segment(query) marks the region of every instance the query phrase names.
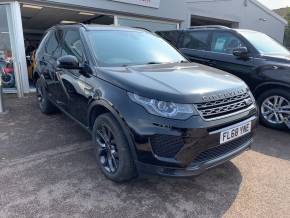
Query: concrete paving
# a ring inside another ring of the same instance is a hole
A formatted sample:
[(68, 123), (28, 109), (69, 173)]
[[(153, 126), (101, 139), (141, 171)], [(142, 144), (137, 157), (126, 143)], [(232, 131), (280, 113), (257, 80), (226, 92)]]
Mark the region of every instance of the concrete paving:
[(197, 177), (182, 179), (177, 179), (152, 176), (144, 176), (126, 184), (116, 184), (106, 179), (96, 166), (89, 135), (83, 129), (60, 113), (50, 116), (42, 115), (38, 109), (34, 96), (29, 96), (23, 99), (16, 99), (13, 95), (5, 98), (10, 114), (0, 117), (0, 217), (117, 217), (279, 217), (290, 217), (290, 132), (282, 132), (259, 127), (255, 142), (252, 150), (246, 152), (232, 161), (211, 170)]

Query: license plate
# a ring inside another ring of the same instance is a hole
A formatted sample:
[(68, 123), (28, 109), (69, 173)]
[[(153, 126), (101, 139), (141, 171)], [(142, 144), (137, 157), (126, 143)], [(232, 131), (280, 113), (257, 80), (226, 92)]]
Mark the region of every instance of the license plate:
[(251, 122), (248, 122), (248, 123), (235, 127), (225, 131), (221, 132), (220, 137), (220, 144), (223, 144), (238, 138), (251, 132)]

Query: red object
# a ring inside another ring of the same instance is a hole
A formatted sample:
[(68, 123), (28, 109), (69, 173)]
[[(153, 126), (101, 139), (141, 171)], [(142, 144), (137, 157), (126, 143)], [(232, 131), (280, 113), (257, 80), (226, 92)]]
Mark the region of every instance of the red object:
[(13, 72), (13, 68), (9, 67), (4, 67), (3, 70), (5, 74), (12, 74)]

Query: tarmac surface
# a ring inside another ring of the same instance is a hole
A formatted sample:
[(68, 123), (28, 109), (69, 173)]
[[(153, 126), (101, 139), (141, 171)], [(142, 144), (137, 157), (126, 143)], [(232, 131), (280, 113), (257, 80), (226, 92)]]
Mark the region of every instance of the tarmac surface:
[(5, 96), (6, 105), (9, 110), (8, 115), (0, 115), (0, 217), (125, 217), (276, 217), (290, 217), (290, 133), (259, 127), (252, 149), (244, 153), (230, 162), (206, 172), (200, 176), (183, 179), (169, 178), (146, 175), (125, 184), (117, 184), (107, 180), (96, 166), (89, 134), (63, 114), (59, 113), (49, 116), (40, 113), (34, 95), (19, 99), (13, 96)]

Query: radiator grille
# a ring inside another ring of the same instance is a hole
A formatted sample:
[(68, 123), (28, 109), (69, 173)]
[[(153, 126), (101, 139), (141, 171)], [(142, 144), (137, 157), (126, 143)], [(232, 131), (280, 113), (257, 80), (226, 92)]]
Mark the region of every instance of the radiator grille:
[(154, 135), (156, 136), (151, 137), (150, 142), (151, 140), (151, 145), (154, 153), (159, 156), (162, 157), (170, 158), (175, 156), (180, 150), (183, 147), (184, 143), (183, 138), (178, 136), (158, 135)]
[(244, 136), (231, 142), (211, 148), (203, 152), (196, 158), (195, 159), (192, 164), (198, 164), (203, 163), (208, 161), (213, 160), (220, 157), (225, 155), (237, 149), (243, 145), (248, 142), (252, 139), (252, 134), (248, 134)]
[(203, 103), (200, 103), (196, 104), (197, 109), (205, 120), (209, 120), (219, 118), (226, 115), (240, 111), (247, 108), (251, 105), (253, 104), (253, 102), (249, 94), (248, 93), (244, 93), (236, 96), (219, 100), (211, 101)]

